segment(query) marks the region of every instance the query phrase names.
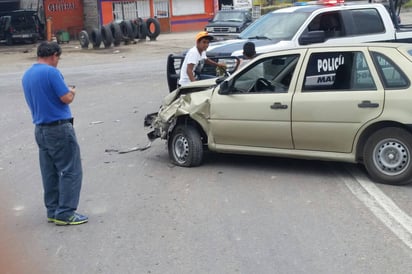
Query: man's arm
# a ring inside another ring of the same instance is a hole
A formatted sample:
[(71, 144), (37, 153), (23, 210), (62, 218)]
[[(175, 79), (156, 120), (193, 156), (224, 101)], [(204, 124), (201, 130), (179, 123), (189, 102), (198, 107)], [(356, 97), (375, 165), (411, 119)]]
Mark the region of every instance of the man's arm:
[(75, 88), (73, 87), (69, 87), (69, 91), (64, 95), (60, 97), (61, 101), (66, 104), (69, 104), (73, 102), (75, 95)]
[(195, 64), (189, 64), (191, 63), (187, 64), (187, 68), (186, 72), (191, 82), (196, 81), (193, 71)]
[(208, 58), (204, 61), (207, 63), (211, 65), (217, 66), (220, 67), (225, 67), (225, 64), (221, 63), (218, 63), (209, 58)]

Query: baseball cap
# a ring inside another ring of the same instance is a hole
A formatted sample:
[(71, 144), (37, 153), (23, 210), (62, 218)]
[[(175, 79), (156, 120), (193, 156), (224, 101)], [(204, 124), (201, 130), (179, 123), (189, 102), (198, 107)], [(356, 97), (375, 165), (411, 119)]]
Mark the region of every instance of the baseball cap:
[(203, 31), (199, 32), (196, 36), (196, 42), (203, 38), (210, 39), (208, 40), (213, 40), (213, 36), (209, 35), (210, 34), (206, 31)]

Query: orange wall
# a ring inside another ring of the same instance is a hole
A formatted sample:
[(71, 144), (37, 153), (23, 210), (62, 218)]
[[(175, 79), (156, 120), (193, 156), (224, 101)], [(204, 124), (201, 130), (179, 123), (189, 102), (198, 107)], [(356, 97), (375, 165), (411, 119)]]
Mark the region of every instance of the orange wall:
[(105, 25), (110, 23), (114, 20), (113, 15), (113, 7), (112, 2), (101, 2), (101, 9), (102, 15), (101, 13), (102, 18), (101, 19), (102, 25)]
[(45, 16), (47, 18), (51, 17), (52, 23), (52, 33), (54, 34), (60, 30), (68, 31), (72, 35), (76, 35), (83, 27), (83, 4), (82, 0), (44, 0), (44, 4)]
[[(203, 30), (209, 19), (213, 16), (215, 8), (215, 0), (204, 0), (205, 10), (205, 14), (199, 14), (180, 16), (171, 16), (171, 32), (190, 31), (195, 31), (199, 30), (199, 31)], [(172, 3), (170, 3), (170, 10), (172, 10)], [(195, 1), (197, 0), (192, 0)]]
[[(180, 16), (174, 16), (171, 14), (170, 23), (170, 30), (171, 32), (203, 30), (209, 19), (213, 16), (216, 6), (216, 0), (205, 0), (205, 14), (199, 14)], [(113, 14), (112, 1), (100, 0), (101, 8), (101, 21), (103, 25), (107, 24), (113, 21)], [(153, 16), (153, 0), (150, 0), (151, 16)], [(170, 6), (169, 8), (171, 13), (173, 5), (172, 0), (168, 0), (170, 1)], [(200, 0), (192, 0), (195, 1), (202, 1)]]

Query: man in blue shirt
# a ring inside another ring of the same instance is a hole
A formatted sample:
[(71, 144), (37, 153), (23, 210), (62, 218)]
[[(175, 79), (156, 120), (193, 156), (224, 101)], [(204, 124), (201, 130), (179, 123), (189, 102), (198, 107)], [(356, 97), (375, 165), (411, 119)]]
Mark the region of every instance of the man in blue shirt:
[(47, 211), (48, 222), (53, 222), (57, 225), (74, 225), (86, 223), (89, 218), (76, 212), (79, 201), (82, 179), (82, 168), (79, 147), (73, 126), (73, 120), (69, 104), (75, 99), (75, 87), (69, 87), (57, 67), (62, 50), (56, 42), (42, 42), (38, 47), (37, 52), (38, 62), (28, 69), (25, 73), (22, 80), (25, 98), (31, 111), (33, 123), (35, 124), (35, 138), (39, 148), (39, 159), (44, 191), (44, 200)]

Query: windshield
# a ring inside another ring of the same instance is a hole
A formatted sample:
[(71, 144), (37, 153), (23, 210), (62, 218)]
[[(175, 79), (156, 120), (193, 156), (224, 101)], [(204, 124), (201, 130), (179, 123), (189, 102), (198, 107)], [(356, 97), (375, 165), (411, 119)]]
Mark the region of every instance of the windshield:
[(290, 40), (295, 35), (297, 31), (302, 25), (311, 13), (299, 13), (295, 12), (291, 13), (281, 12), (276, 13), (270, 13), (262, 17), (247, 28), (239, 35), (239, 39), (264, 39), (271, 39)]
[(218, 12), (215, 16), (213, 20), (214, 22), (219, 21), (224, 21), (237, 22), (241, 22), (244, 20), (244, 16), (242, 12)]

